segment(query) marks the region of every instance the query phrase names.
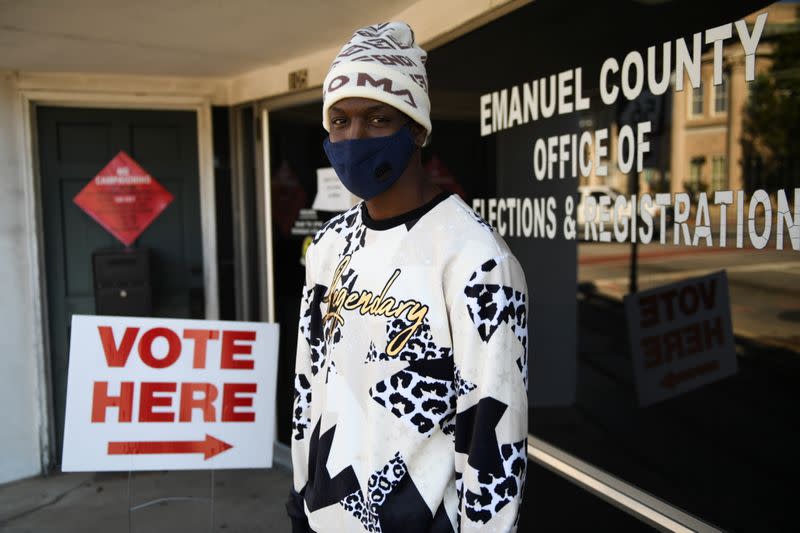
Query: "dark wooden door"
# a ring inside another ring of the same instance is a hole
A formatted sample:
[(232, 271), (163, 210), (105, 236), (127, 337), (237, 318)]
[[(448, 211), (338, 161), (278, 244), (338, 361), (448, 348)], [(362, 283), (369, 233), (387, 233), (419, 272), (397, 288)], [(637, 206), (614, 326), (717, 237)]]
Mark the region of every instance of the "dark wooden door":
[(123, 246), (73, 203), (73, 198), (120, 150), (124, 150), (152, 176), (174, 195), (174, 200), (132, 246), (150, 249), (153, 316), (192, 318), (202, 318), (204, 310), (196, 114), (190, 111), (156, 111), (43, 107), (37, 109), (38, 147), (40, 162), (42, 214), (43, 218), (51, 367), (58, 462), (62, 446), (67, 377), (69, 328), (73, 314), (95, 314), (91, 256), (96, 249)]

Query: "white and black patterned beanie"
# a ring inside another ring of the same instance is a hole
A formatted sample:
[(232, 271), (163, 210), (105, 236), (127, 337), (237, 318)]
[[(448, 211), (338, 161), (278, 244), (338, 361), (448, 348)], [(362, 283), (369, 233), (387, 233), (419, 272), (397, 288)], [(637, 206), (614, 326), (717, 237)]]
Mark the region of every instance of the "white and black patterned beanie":
[(357, 30), (335, 58), (323, 84), (323, 126), (329, 132), (328, 108), (339, 100), (350, 97), (363, 97), (383, 102), (403, 112), (431, 133), (430, 104), (425, 64), (427, 57), (426, 52), (416, 45), (413, 31), (408, 24), (401, 22), (390, 22), (368, 26)]

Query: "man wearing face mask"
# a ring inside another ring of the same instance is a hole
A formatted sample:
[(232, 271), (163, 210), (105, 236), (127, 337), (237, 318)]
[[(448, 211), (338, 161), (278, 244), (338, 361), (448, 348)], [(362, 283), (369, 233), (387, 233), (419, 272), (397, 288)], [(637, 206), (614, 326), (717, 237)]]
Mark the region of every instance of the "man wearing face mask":
[(445, 194), (424, 175), (420, 152), (432, 132), (424, 51), (415, 44), (413, 30), (404, 23), (394, 22), (365, 27), (355, 32), (336, 57), (324, 82), (323, 125), (330, 134), (323, 147), (343, 184), (364, 201), (326, 223), (307, 250), (297, 350), (292, 445), (294, 484), (287, 506), (295, 532), (390, 532), (516, 531), (526, 471), (527, 401), (527, 315), (526, 286), (522, 269), (503, 240), (456, 195)]

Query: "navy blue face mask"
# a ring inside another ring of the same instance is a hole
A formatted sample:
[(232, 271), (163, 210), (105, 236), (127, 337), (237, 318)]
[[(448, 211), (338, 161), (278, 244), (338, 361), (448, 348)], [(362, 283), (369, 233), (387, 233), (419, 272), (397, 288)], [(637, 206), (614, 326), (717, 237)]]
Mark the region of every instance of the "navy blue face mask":
[(327, 138), (323, 142), (324, 149), (331, 163), (344, 186), (354, 195), (365, 200), (370, 200), (389, 189), (406, 169), (416, 146), (413, 136), (408, 127), (404, 126), (395, 133), (388, 136), (332, 142)]

